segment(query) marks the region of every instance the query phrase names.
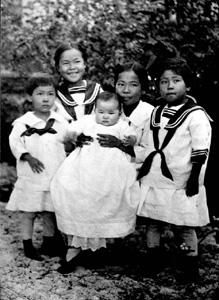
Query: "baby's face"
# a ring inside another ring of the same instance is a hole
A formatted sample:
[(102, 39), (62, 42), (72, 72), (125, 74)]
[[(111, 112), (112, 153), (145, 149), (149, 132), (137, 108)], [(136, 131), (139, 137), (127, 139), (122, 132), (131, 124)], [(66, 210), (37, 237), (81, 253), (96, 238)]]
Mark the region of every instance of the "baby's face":
[(119, 105), (117, 101), (113, 99), (109, 100), (110, 101), (97, 100), (95, 111), (96, 117), (96, 122), (99, 124), (106, 126), (111, 126), (117, 123), (119, 119), (120, 113), (119, 109)]

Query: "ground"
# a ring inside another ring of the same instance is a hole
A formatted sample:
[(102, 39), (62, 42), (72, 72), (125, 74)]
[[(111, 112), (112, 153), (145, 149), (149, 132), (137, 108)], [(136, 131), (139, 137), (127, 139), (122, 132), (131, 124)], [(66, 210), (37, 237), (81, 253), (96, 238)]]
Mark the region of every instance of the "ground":
[[(116, 259), (106, 260), (111, 256), (102, 256), (102, 265), (100, 262), (100, 256), (91, 256), (92, 264), (83, 267), (79, 267), (76, 271), (68, 275), (63, 276), (56, 271), (59, 266), (60, 257), (50, 258), (44, 255), (44, 259), (41, 263), (24, 257), (19, 225), (21, 216), (17, 213), (9, 212), (5, 210), (6, 202), (0, 202), (1, 223), (0, 232), (0, 267), (1, 283), (0, 300), (7, 300), (120, 300), (181, 300), (216, 300), (218, 296), (219, 285), (218, 281), (219, 267), (219, 245), (216, 243), (214, 234), (210, 234), (199, 244), (200, 262), (199, 260), (200, 272), (200, 279), (197, 283), (183, 285), (178, 283), (175, 277), (176, 270), (167, 263), (165, 269), (160, 272), (154, 279), (144, 277), (140, 271), (141, 269), (142, 258), (145, 254), (145, 247), (144, 238), (145, 226), (142, 221), (138, 222), (137, 230), (133, 234), (119, 242), (117, 246), (111, 246), (111, 249), (116, 248), (120, 254)], [(41, 220), (39, 217), (35, 223), (35, 227), (33, 239), (35, 247), (39, 247), (42, 242), (42, 225)], [(166, 234), (166, 251), (171, 254), (171, 248), (168, 244), (168, 239), (171, 240), (171, 234)], [(202, 235), (212, 229), (209, 225), (198, 233)]]

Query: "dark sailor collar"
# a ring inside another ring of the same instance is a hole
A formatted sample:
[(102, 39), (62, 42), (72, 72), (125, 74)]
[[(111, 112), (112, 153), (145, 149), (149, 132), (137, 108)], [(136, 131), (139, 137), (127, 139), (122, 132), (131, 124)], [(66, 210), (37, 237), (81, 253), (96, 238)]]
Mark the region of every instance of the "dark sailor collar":
[[(200, 110), (200, 109), (204, 111), (204, 109), (196, 103), (194, 98), (190, 96), (187, 96), (188, 101), (178, 109), (175, 114), (171, 117), (165, 127), (165, 129), (169, 130), (170, 129), (175, 129), (180, 126), (190, 113), (196, 110)], [(162, 104), (154, 109), (154, 110), (151, 117), (151, 123), (150, 125), (151, 129), (156, 128), (158, 128), (157, 129), (161, 127), (161, 119), (162, 113), (166, 104)]]
[[(138, 173), (137, 180), (138, 180), (147, 175), (150, 170), (155, 155), (160, 154), (161, 158), (161, 171), (163, 175), (173, 181), (173, 177), (168, 167), (166, 160), (165, 155), (163, 151), (170, 141), (174, 135), (177, 129), (182, 123), (190, 113), (196, 110), (202, 110), (205, 112), (203, 108), (195, 103), (192, 99), (188, 97), (188, 101), (181, 107), (178, 110), (172, 117), (170, 117), (169, 121), (165, 127), (168, 130), (161, 144), (160, 143), (159, 136), (160, 122), (163, 110), (166, 105), (164, 104), (154, 109), (151, 119), (151, 129), (153, 134), (153, 138), (154, 146), (155, 150), (150, 153), (146, 158), (141, 167)], [(206, 149), (201, 151), (197, 151), (192, 153), (195, 158), (197, 155), (200, 156), (199, 161), (205, 161), (207, 153)], [(192, 160), (195, 161), (194, 157)]]
[(100, 85), (99, 83), (89, 82), (84, 81), (85, 83), (85, 85), (80, 86), (76, 87), (72, 87), (66, 84), (67, 83), (62, 83), (59, 87), (57, 92), (59, 99), (67, 105), (70, 106), (76, 106), (78, 105), (72, 96), (75, 93), (79, 93), (84, 92), (85, 94), (85, 98), (83, 104), (84, 105), (88, 105), (94, 102), (100, 90)]

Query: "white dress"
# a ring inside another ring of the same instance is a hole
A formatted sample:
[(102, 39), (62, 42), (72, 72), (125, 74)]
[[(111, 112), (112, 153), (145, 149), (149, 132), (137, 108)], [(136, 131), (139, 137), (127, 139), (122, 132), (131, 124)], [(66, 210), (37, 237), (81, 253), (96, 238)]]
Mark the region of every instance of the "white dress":
[(126, 135), (135, 134), (125, 121), (120, 119), (117, 124), (110, 126), (104, 126), (96, 123), (95, 119), (95, 115), (86, 115), (81, 120), (72, 123), (73, 131), (78, 133), (82, 132), (86, 135), (92, 136), (95, 140), (89, 145), (85, 145), (81, 148), (78, 148), (69, 155), (56, 174), (51, 185), (51, 191), (57, 219), (58, 228), (66, 234), (80, 237), (92, 240), (84, 247), (84, 241), (78, 242), (73, 240), (73, 245), (77, 247), (88, 248), (95, 250), (100, 247), (99, 239), (104, 238), (108, 238), (123, 237), (131, 233), (135, 230), (136, 213), (139, 199), (139, 186), (136, 180), (136, 173), (134, 165), (130, 161), (130, 156), (116, 148), (109, 148), (101, 147), (96, 139), (98, 133), (113, 135), (121, 139)]
[[(171, 140), (163, 150), (165, 157), (167, 166), (174, 180), (172, 180), (163, 175), (161, 168), (161, 163), (162, 159), (159, 152), (154, 156), (149, 173), (141, 179), (141, 197), (137, 215), (178, 225), (193, 226), (203, 226), (209, 223), (209, 219), (205, 188), (204, 183), (204, 177), (207, 164), (207, 158), (203, 164), (199, 178), (199, 193), (191, 197), (186, 196), (186, 184), (191, 172), (192, 165), (191, 160), (198, 160), (203, 158), (203, 156), (207, 155), (210, 147), (211, 135), (211, 127), (208, 117), (204, 111), (199, 109), (191, 112), (180, 126), (178, 126)], [(156, 122), (154, 117), (152, 120), (153, 125), (159, 127), (159, 142), (160, 148), (167, 133), (167, 123), (168, 119), (162, 116), (162, 112), (160, 118), (160, 124)], [(155, 150), (152, 131), (148, 130), (147, 134), (143, 137), (148, 140), (149, 147), (145, 155), (146, 157)], [(174, 114), (174, 110), (179, 110), (181, 106), (169, 109), (170, 113)], [(181, 117), (178, 118), (179, 123)]]
[[(14, 126), (9, 138), (10, 146), (13, 154), (16, 158), (17, 162), (17, 175), (18, 177), (8, 203), (7, 202), (6, 209), (14, 211), (36, 212), (45, 211), (49, 211), (54, 212), (53, 204), (51, 199), (50, 188), (52, 177), (66, 157), (63, 141), (67, 131), (68, 123), (58, 114), (52, 111), (49, 118), (53, 118), (55, 121), (52, 128), (56, 130), (57, 134), (46, 133), (42, 135), (35, 133), (30, 136), (20, 136), (27, 129), (26, 125), (39, 129), (41, 129), (45, 127), (46, 122), (34, 115), (33, 112), (27, 112), (26, 114), (15, 120), (13, 124)], [(34, 173), (27, 162), (20, 160), (21, 155), (27, 152), (29, 153), (34, 157), (40, 160), (44, 165), (45, 169), (39, 173)]]

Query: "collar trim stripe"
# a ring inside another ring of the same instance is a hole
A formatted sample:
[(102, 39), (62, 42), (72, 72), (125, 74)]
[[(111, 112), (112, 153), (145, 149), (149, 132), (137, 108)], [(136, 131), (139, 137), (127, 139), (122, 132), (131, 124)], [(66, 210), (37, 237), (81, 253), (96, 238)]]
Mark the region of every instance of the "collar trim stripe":
[(78, 91), (78, 93), (86, 91), (86, 87), (84, 86), (76, 86), (78, 87), (74, 87), (68, 88), (68, 92), (71, 93), (77, 93)]
[(209, 150), (207, 149), (204, 149), (200, 150), (192, 150), (191, 157), (191, 162), (194, 163), (199, 163), (204, 164), (208, 156)]
[(77, 105), (75, 101), (72, 99), (72, 101), (68, 100), (59, 90), (57, 91), (58, 95), (63, 102), (70, 106), (76, 106)]
[[(204, 111), (205, 110), (201, 108), (203, 107), (197, 106), (190, 108), (186, 110), (172, 123), (168, 123), (165, 127), (165, 129), (170, 129), (177, 128), (185, 119), (190, 113), (196, 110), (200, 109)], [(158, 108), (156, 108), (153, 113), (152, 115), (151, 124), (152, 127), (156, 128), (160, 127), (160, 122), (156, 122), (155, 119)]]
[(96, 83), (94, 90), (91, 96), (89, 96), (91, 97), (87, 99), (83, 104), (86, 105), (91, 103), (94, 102), (99, 92), (100, 88), (100, 84)]
[[(94, 89), (94, 90), (91, 96), (87, 100), (83, 102), (83, 105), (87, 105), (93, 103), (96, 98), (99, 92), (100, 86), (100, 84), (96, 83)], [(58, 95), (63, 102), (70, 106), (76, 106), (78, 105), (72, 98), (72, 101), (68, 100), (58, 89)], [(87, 89), (83, 90), (83, 93), (85, 90)]]
[(183, 112), (181, 116), (172, 124), (168, 124), (166, 125), (166, 129), (169, 129), (174, 128), (179, 126), (190, 113), (196, 110), (201, 109), (203, 108), (197, 106), (192, 108), (191, 108)]

